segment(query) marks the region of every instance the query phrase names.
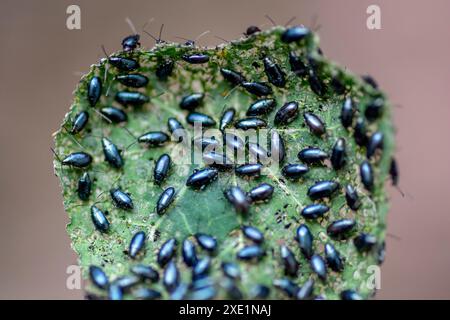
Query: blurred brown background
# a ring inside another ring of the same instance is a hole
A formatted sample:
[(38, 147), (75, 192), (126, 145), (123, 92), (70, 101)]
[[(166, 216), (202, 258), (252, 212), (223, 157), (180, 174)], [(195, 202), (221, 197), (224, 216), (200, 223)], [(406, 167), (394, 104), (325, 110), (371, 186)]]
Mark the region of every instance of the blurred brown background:
[[(213, 35), (229, 39), (237, 38), (249, 24), (270, 25), (263, 15), (268, 14), (281, 25), (295, 14), (297, 21), (311, 26), (314, 15), (318, 16), (323, 49), (326, 55), (360, 74), (371, 73), (399, 107), (395, 109), (395, 122), (398, 129), (398, 159), (401, 166), (401, 187), (408, 195), (403, 199), (395, 189), (391, 190), (392, 208), (389, 217), (389, 233), (393, 235), (387, 239), (387, 259), (382, 269), (382, 287), (377, 298), (393, 299), (424, 298), (450, 298), (450, 220), (449, 203), (450, 153), (448, 139), (450, 135), (450, 63), (449, 27), (450, 23), (450, 1), (421, 1), (413, 0), (268, 1), (155, 0), (139, 1), (46, 1), (1, 0), (0, 5), (0, 137), (1, 141), (0, 174), (0, 298), (83, 298), (82, 290), (66, 290), (66, 267), (77, 262), (65, 231), (66, 215), (63, 209), (59, 186), (52, 170), (51, 135), (58, 127), (70, 104), (79, 75), (102, 56), (100, 45), (104, 44), (109, 51), (118, 49), (122, 38), (131, 33), (124, 19), (129, 16), (139, 28), (152, 16), (156, 19), (147, 29), (156, 34), (161, 23), (165, 23), (164, 38), (175, 40), (174, 36), (193, 38), (207, 29), (212, 32), (200, 40), (201, 45), (213, 45), (219, 42)], [(66, 8), (70, 3), (81, 6), (82, 30), (70, 31), (66, 29)], [(382, 30), (371, 31), (366, 28), (366, 8), (371, 4), (379, 4), (382, 14)], [(146, 47), (153, 46), (153, 41), (144, 35), (142, 40)]]

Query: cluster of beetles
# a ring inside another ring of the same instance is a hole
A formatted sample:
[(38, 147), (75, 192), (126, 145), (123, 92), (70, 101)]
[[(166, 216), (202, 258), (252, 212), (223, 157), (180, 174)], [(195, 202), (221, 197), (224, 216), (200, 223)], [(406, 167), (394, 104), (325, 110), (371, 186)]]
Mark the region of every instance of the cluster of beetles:
[[(170, 238), (163, 243), (157, 254), (157, 264), (162, 270), (162, 283), (170, 299), (214, 299), (218, 294), (216, 283), (208, 276), (214, 254), (219, 248), (218, 240), (212, 235), (197, 232), (192, 239), (186, 238), (181, 243), (175, 238)], [(283, 88), (286, 84), (286, 73), (270, 56), (264, 56), (262, 62), (268, 82), (251, 82), (241, 72), (228, 68), (220, 68), (220, 74), (232, 88), (241, 88), (258, 99), (248, 107), (245, 118), (236, 119), (236, 109), (230, 108), (223, 111), (218, 127), (222, 132), (231, 127), (241, 130), (267, 128), (268, 124), (264, 117), (275, 109), (277, 104), (274, 98), (267, 97), (273, 93), (272, 86)], [(357, 106), (351, 97), (346, 96), (341, 106), (340, 121), (343, 127), (352, 130), (355, 143), (366, 150), (366, 159), (359, 164), (359, 173), (362, 184), (369, 194), (374, 190), (374, 173), (371, 160), (379, 156), (383, 149), (384, 135), (380, 130), (368, 135), (367, 125), (382, 117), (385, 102), (383, 97), (375, 97), (362, 112), (357, 110)], [(220, 172), (234, 170), (235, 175), (251, 179), (260, 176), (264, 167), (263, 160), (267, 160), (268, 151), (256, 143), (245, 143), (235, 134), (224, 134), (224, 143), (235, 150), (246, 148), (257, 160), (251, 163), (236, 165), (223, 154), (213, 151), (203, 152), (203, 160), (208, 165), (194, 171), (186, 180), (186, 186), (200, 192), (217, 179)], [(160, 272), (150, 265), (136, 264), (130, 268), (131, 274), (110, 281), (100, 266), (90, 266), (89, 273), (92, 283), (101, 290), (106, 290), (108, 299), (121, 299), (128, 293), (138, 299), (158, 299), (163, 293), (141, 283), (155, 283), (160, 281)], [(340, 273), (344, 268), (345, 260), (331, 242), (325, 243), (323, 256), (316, 253), (313, 248), (314, 235), (305, 223), (297, 227), (295, 238), (302, 255), (308, 260), (312, 271), (318, 281), (326, 281), (328, 269)], [(297, 181), (307, 174), (310, 166), (322, 164), (328, 160), (334, 170), (341, 170), (346, 164), (346, 142), (344, 138), (338, 138), (330, 152), (314, 146), (298, 151), (298, 158), (301, 162), (282, 166), (281, 173), (285, 179)], [(323, 295), (315, 294), (315, 281), (312, 277), (300, 287), (289, 278), (298, 275), (299, 263), (292, 250), (287, 245), (281, 245), (279, 249), (283, 268), (286, 278), (275, 279), (272, 286), (292, 299), (324, 299)], [(126, 55), (140, 46), (140, 35), (134, 34), (123, 39), (122, 44), (124, 55), (108, 56), (107, 63), (121, 72), (115, 79), (129, 89), (146, 87), (150, 81), (146, 76), (135, 71), (141, 66), (138, 61)], [(290, 71), (299, 77), (306, 79), (312, 92), (320, 97), (325, 95), (330, 86), (339, 94), (345, 93), (346, 87), (337, 77), (326, 83), (321, 79), (316, 60), (300, 56), (292, 51), (289, 55)], [(253, 203), (269, 201), (274, 193), (274, 186), (265, 182), (246, 192), (238, 186), (231, 186), (224, 191), (224, 196), (238, 214), (247, 215)], [(317, 181), (308, 188), (307, 195), (314, 203), (303, 208), (300, 213), (305, 220), (314, 220), (322, 217), (331, 209), (324, 203), (316, 201), (333, 197), (342, 188), (338, 182), (331, 180)], [(270, 297), (270, 287), (259, 283), (248, 290), (248, 296), (244, 295), (236, 284), (241, 276), (239, 265), (232, 262), (222, 262), (221, 267), (224, 277), (221, 284), (230, 299), (262, 299)], [(243, 225), (240, 230), (249, 243), (236, 253), (236, 259), (243, 261), (259, 261), (265, 257), (263, 232), (254, 226)], [(186, 122), (191, 125), (199, 123), (205, 128), (217, 127), (217, 122), (213, 118), (195, 110), (202, 104), (205, 93), (193, 93), (182, 97), (178, 107), (187, 111)], [(176, 118), (169, 118), (166, 125), (173, 138), (163, 131), (149, 131), (137, 137), (137, 142), (152, 147), (158, 147), (175, 140), (172, 135), (185, 127)], [(361, 232), (353, 238), (353, 244), (359, 252), (377, 252), (381, 264), (384, 254), (384, 243), (378, 243), (375, 236)], [(331, 222), (325, 230), (330, 238), (338, 240), (347, 239), (354, 230), (356, 223), (354, 219), (345, 218)], [(289, 101), (276, 110), (273, 126), (286, 126), (299, 117), (300, 110), (298, 101)], [(105, 161), (112, 167), (120, 170), (124, 165), (123, 155), (117, 146), (107, 137), (102, 137), (101, 142)], [(123, 106), (141, 106), (149, 102), (149, 97), (138, 91), (118, 91), (114, 99)], [(281, 41), (286, 44), (302, 42), (313, 34), (304, 25), (286, 28), (281, 34)], [(154, 182), (160, 186), (169, 174), (173, 164), (169, 154), (162, 154), (156, 161), (153, 173)], [(62, 165), (77, 168), (88, 168), (94, 160), (87, 152), (74, 152), (59, 160)], [(319, 116), (311, 112), (303, 112), (303, 120), (311, 134), (322, 138), (326, 133), (326, 124)], [(119, 108), (110, 106), (96, 109), (96, 113), (111, 124), (119, 124), (128, 121), (127, 113)], [(134, 210), (132, 196), (119, 187), (113, 187), (109, 192), (113, 204), (121, 210)], [(94, 75), (88, 82), (86, 99), (93, 109), (98, 105), (103, 90), (102, 79)], [(161, 193), (155, 207), (157, 215), (163, 215), (176, 200), (177, 190), (173, 187), (168, 187)], [(144, 252), (147, 235), (142, 231), (133, 234), (127, 253), (131, 259), (138, 259)], [(97, 231), (105, 233), (111, 228), (106, 214), (95, 203), (91, 208), (91, 219)], [(77, 196), (84, 201), (89, 200), (93, 183), (87, 171), (78, 179)], [(177, 62), (168, 58), (158, 63), (154, 74), (163, 82), (171, 76)], [(70, 134), (77, 135), (85, 128), (89, 120), (89, 111), (81, 111), (71, 121)], [(346, 203), (351, 210), (357, 211), (361, 203), (356, 187), (349, 184), (344, 186)], [(281, 164), (286, 156), (286, 147), (283, 137), (273, 130), (271, 139), (272, 151), (277, 153)], [(182, 282), (175, 260), (180, 245), (183, 263), (192, 270), (192, 281), (188, 284)], [(180, 57), (188, 64), (202, 65), (208, 62), (210, 57), (202, 52), (193, 52)], [(219, 141), (207, 138), (199, 138), (193, 143), (202, 150), (218, 145)], [(350, 287), (340, 292), (340, 298), (348, 300), (361, 299), (359, 293)], [(390, 172), (393, 185), (398, 185), (398, 171), (396, 162), (392, 158)], [(250, 37), (262, 31), (253, 26), (247, 29), (246, 36)], [(369, 75), (362, 79), (376, 90), (377, 84)], [(198, 247), (207, 254), (200, 258), (197, 253)], [(184, 139), (181, 135), (174, 142), (179, 143)], [(192, 41), (185, 44), (196, 48)]]

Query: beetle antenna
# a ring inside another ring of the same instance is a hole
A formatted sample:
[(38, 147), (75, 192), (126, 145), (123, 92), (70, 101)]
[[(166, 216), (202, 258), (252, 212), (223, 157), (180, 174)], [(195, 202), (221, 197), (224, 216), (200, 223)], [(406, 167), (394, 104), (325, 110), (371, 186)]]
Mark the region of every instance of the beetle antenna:
[(105, 120), (110, 124), (112, 124), (112, 121), (100, 112), (97, 109), (93, 108), (94, 112), (99, 115), (99, 116)]
[(105, 45), (101, 45), (102, 50), (108, 60), (109, 56), (109, 55), (106, 50), (104, 46)]
[(318, 14), (314, 14), (312, 18), (311, 25), (312, 30), (315, 32), (319, 31), (321, 29), (321, 25), (319, 24), (318, 23)]
[(63, 127), (62, 127), (66, 132), (71, 140), (77, 144), (81, 149), (85, 149), (78, 140), (74, 137), (73, 136), (68, 130), (67, 128)]
[[(112, 85), (112, 82), (110, 82), (106, 91), (105, 96), (108, 97), (109, 95), (110, 89)], [(106, 78), (105, 81), (103, 82), (106, 82)]]
[(97, 170), (92, 170), (92, 169), (89, 171), (96, 173), (106, 174), (106, 172)]
[(117, 182), (118, 181), (119, 181), (123, 174), (121, 173), (120, 172), (118, 176), (113, 183), (114, 186)]
[(206, 30), (206, 31), (202, 33), (195, 38), (195, 41), (197, 41), (204, 36), (209, 33), (210, 33), (210, 30)]
[(180, 39), (185, 41), (190, 42), (195, 45), (195, 41), (196, 43), (200, 38), (209, 33), (210, 33), (210, 30), (208, 30), (204, 32), (197, 36), (194, 40), (185, 38), (184, 37), (176, 36), (175, 37), (175, 38)]
[[(99, 200), (95, 202), (91, 205), (94, 206), (100, 203), (104, 203), (106, 201), (104, 200), (99, 201), (101, 200)], [(99, 194), (100, 195), (98, 196), (103, 195), (104, 191), (103, 192)], [(96, 200), (98, 198), (97, 196)], [(106, 210), (105, 213), (106, 215)]]
[(164, 27), (164, 24), (162, 24), (160, 28), (159, 34), (158, 38), (154, 37), (153, 35), (148, 32), (147, 33), (144, 29), (144, 33), (145, 32), (154, 39), (157, 44), (159, 44), (165, 41), (161, 39), (162, 32)]
[(394, 234), (390, 233), (386, 233), (386, 235), (398, 241), (401, 241), (402, 239), (402, 238)]
[(286, 27), (290, 25), (295, 19), (296, 21), (296, 18), (298, 17), (294, 16), (291, 18), (286, 22), (284, 26)]
[(161, 39), (162, 31), (164, 27), (164, 24), (162, 24), (160, 30), (159, 34), (159, 38), (157, 38), (153, 35), (147, 31), (145, 30), (143, 30), (143, 32), (150, 36), (154, 41), (158, 44), (165, 42), (165, 41)]
[[(105, 192), (106, 191), (103, 191), (97, 195), (96, 199), (100, 198)], [(95, 204), (101, 202), (99, 201), (98, 201), (93, 204)]]
[(400, 187), (396, 185), (395, 187), (404, 199), (405, 196), (405, 193), (402, 191)]
[(224, 100), (226, 100), (231, 94), (233, 92), (238, 88), (238, 85), (234, 86), (224, 97)]
[(105, 83), (107, 78), (108, 70), (108, 65), (106, 65), (105, 68), (103, 82)]
[(149, 36), (154, 40), (155, 40), (156, 43), (158, 43), (158, 39), (152, 35), (152, 34), (145, 30), (142, 31), (147, 34)]
[(60, 168), (64, 175), (65, 171), (64, 173), (64, 168), (62, 162), (62, 161), (59, 156), (53, 148), (50, 148), (50, 149), (56, 158), (57, 160), (60, 164)]
[(138, 142), (137, 139), (134, 141), (129, 145), (125, 148), (125, 152), (126, 151)]
[(157, 98), (167, 93), (165, 92), (167, 91), (163, 91), (161, 92), (155, 96), (151, 97), (154, 98), (152, 99)]
[(144, 28), (149, 24), (151, 24), (154, 20), (153, 16), (152, 18), (150, 18), (147, 22), (146, 21), (142, 27), (142, 29), (146, 29)]
[(122, 127), (126, 132), (136, 140), (139, 139), (126, 127)]
[(266, 18), (274, 25), (272, 26), (276, 26), (276, 24), (274, 20), (267, 14), (266, 13), (265, 18)]
[(50, 148), (50, 149), (59, 162), (62, 163), (62, 161), (59, 156), (53, 148)]
[[(65, 123), (62, 127), (62, 128), (67, 134), (71, 134), (71, 131), (70, 133), (69, 128), (68, 130), (65, 126)], [(69, 120), (72, 121), (72, 119)]]
[(215, 35), (214, 37), (227, 43), (230, 43), (230, 41), (223, 38), (219, 36)]
[(225, 110), (227, 106), (227, 104), (225, 103), (222, 108), (222, 109), (221, 111), (222, 115)]
[(191, 41), (192, 40), (183, 37), (177, 36), (175, 36), (175, 38), (187, 41)]
[(159, 37), (158, 41), (161, 42), (161, 38), (163, 29), (164, 28), (164, 24), (162, 24), (160, 28), (159, 35)]
[(126, 23), (127, 23), (134, 34), (138, 34), (136, 29), (134, 25), (129, 17), (126, 17), (125, 19)]

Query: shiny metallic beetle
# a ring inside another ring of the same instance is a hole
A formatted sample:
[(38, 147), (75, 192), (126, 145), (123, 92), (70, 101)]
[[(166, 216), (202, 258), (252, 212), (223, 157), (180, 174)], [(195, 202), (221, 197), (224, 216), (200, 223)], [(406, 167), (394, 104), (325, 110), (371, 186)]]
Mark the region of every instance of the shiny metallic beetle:
[(139, 253), (144, 249), (146, 238), (146, 234), (142, 231), (138, 231), (140, 232), (135, 233), (132, 238), (129, 247), (128, 253), (131, 258), (136, 258)]
[(140, 88), (144, 87), (148, 84), (149, 80), (145, 75), (139, 74), (135, 73), (137, 74), (130, 74), (118, 75), (116, 78), (120, 83), (128, 87), (135, 88)]
[(92, 206), (91, 207), (91, 218), (96, 229), (101, 232), (106, 232), (109, 230), (110, 224), (107, 218), (106, 217), (104, 212), (94, 205)]
[(333, 147), (330, 159), (332, 165), (335, 170), (339, 170), (340, 169), (345, 165), (346, 161), (346, 142), (343, 138), (339, 138), (335, 143)]
[(167, 176), (170, 169), (171, 163), (171, 159), (169, 155), (168, 154), (164, 154), (160, 156), (156, 162), (153, 173), (155, 184), (159, 185), (164, 181)]
[(285, 274), (289, 276), (296, 276), (299, 268), (299, 264), (293, 253), (287, 246), (283, 245), (280, 248), (280, 254), (283, 262)]
[(321, 217), (331, 209), (327, 206), (323, 204), (311, 204), (302, 209), (301, 214), (305, 219), (316, 219)]
[(360, 173), (361, 181), (366, 189), (370, 192), (372, 192), (374, 187), (374, 173), (372, 167), (372, 165), (366, 160), (361, 163), (360, 168)]
[(344, 267), (342, 259), (339, 253), (331, 243), (327, 243), (324, 248), (325, 254), (325, 258), (328, 265), (333, 271), (338, 272), (342, 271)]
[(236, 111), (234, 108), (229, 108), (225, 110), (220, 120), (219, 130), (223, 131), (232, 124)]
[(238, 85), (246, 81), (243, 75), (238, 72), (231, 70), (232, 69), (221, 68), (220, 71), (225, 80), (226, 80), (231, 83), (230, 84), (234, 85)]
[(324, 122), (319, 117), (312, 113), (309, 112), (305, 112), (307, 113), (304, 113), (304, 119), (306, 124), (309, 128), (312, 133), (318, 136), (319, 136), (323, 135), (326, 131)]
[(283, 176), (289, 179), (299, 179), (305, 175), (309, 170), (309, 169), (306, 165), (302, 164), (288, 164), (282, 168), (282, 172)]
[(110, 195), (112, 199), (115, 206), (121, 209), (128, 210), (132, 210), (134, 206), (131, 198), (130, 195), (124, 192), (119, 188), (114, 188), (110, 190)]
[(64, 165), (73, 167), (78, 168), (84, 168), (88, 166), (92, 163), (92, 157), (90, 154), (83, 152), (75, 152), (70, 154), (63, 159), (61, 160), (61, 164)]
[(213, 252), (216, 250), (217, 246), (217, 240), (213, 237), (212, 236), (201, 233), (197, 233), (195, 236), (196, 239), (201, 248), (202, 248), (207, 251), (212, 252)]
[(248, 239), (258, 244), (261, 244), (264, 240), (264, 236), (262, 232), (258, 229), (256, 227), (250, 226), (242, 226), (241, 229), (243, 233), (244, 236)]
[(185, 120), (191, 125), (200, 124), (205, 127), (210, 127), (215, 126), (216, 122), (213, 118), (205, 114), (196, 112), (190, 112)]
[(296, 26), (289, 28), (281, 34), (281, 40), (286, 43), (290, 43), (300, 41), (304, 39), (310, 35), (311, 33), (310, 29), (307, 28), (303, 26)]
[(263, 62), (266, 75), (270, 83), (277, 87), (283, 88), (286, 84), (286, 76), (279, 65), (273, 61), (273, 59), (269, 57), (265, 57), (264, 59), (263, 57)]
[(181, 100), (179, 105), (181, 109), (192, 111), (201, 105), (205, 96), (204, 93), (193, 93), (191, 94), (183, 97)]
[(356, 211), (360, 206), (361, 204), (357, 191), (352, 185), (347, 185), (345, 188), (345, 195), (347, 204), (351, 209)]
[(240, 260), (260, 260), (265, 254), (264, 250), (259, 246), (257, 245), (248, 245), (239, 250), (237, 254), (237, 258)]
[(277, 112), (274, 119), (274, 124), (278, 126), (281, 125), (286, 125), (290, 123), (296, 119), (298, 115), (298, 103), (294, 101), (290, 101), (290, 102), (285, 103)]
[(187, 266), (192, 267), (196, 264), (198, 260), (194, 243), (188, 239), (185, 239), (182, 244), (182, 254), (183, 260)]
[(177, 240), (175, 238), (171, 238), (162, 244), (158, 252), (157, 259), (158, 264), (161, 266), (165, 266), (173, 257), (176, 253), (177, 244)]
[(88, 200), (91, 193), (92, 187), (92, 182), (90, 177), (88, 173), (86, 171), (80, 178), (78, 181), (77, 192), (79, 199), (84, 201)]
[(298, 153), (298, 159), (307, 164), (320, 164), (325, 160), (328, 158), (328, 153), (319, 148), (314, 147), (310, 147), (302, 150)]
[(265, 98), (264, 99), (260, 99), (252, 103), (248, 109), (246, 113), (247, 116), (256, 116), (268, 114), (270, 112), (275, 108), (276, 104), (276, 99)]
[(228, 189), (224, 192), (226, 198), (234, 207), (237, 213), (247, 214), (250, 208), (250, 202), (247, 196), (243, 190), (239, 188), (239, 187), (235, 186)]
[(100, 98), (102, 90), (102, 84), (101, 80), (98, 76), (94, 76), (89, 82), (88, 84), (87, 95), (88, 101), (91, 107), (95, 107)]
[(312, 256), (313, 252), (313, 237), (311, 231), (304, 223), (297, 228), (296, 235), (296, 240), (298, 241), (302, 254), (308, 259)]
[(124, 163), (124, 161), (117, 146), (111, 141), (108, 139), (104, 137), (103, 139), (102, 137), (102, 146), (105, 159), (105, 161), (109, 163), (112, 167), (118, 169), (123, 167)]
[(248, 192), (248, 195), (252, 202), (265, 201), (269, 200), (272, 196), (274, 191), (274, 187), (271, 185), (267, 183), (262, 183), (252, 189)]
[(245, 130), (263, 128), (267, 127), (267, 123), (265, 120), (255, 117), (248, 117), (250, 118), (245, 118), (237, 121), (235, 125), (235, 128)]
[(123, 110), (113, 107), (105, 107), (100, 110), (101, 114), (113, 123), (119, 123), (126, 122), (128, 119), (127, 115)]
[(119, 103), (124, 106), (141, 106), (146, 103), (150, 101), (150, 98), (142, 93), (138, 92), (122, 91), (118, 92), (117, 92), (115, 96), (115, 100)]
[(356, 224), (355, 220), (346, 218), (344, 219), (340, 219), (332, 222), (327, 228), (327, 232), (329, 236), (338, 239), (346, 239), (349, 235), (349, 234), (354, 228)]
[(271, 87), (264, 83), (260, 82), (242, 82), (241, 85), (247, 92), (254, 95), (259, 97), (263, 96), (267, 96), (273, 93), (273, 91)]
[(205, 63), (209, 61), (209, 56), (205, 54), (197, 53), (193, 53), (195, 54), (187, 54), (182, 56), (182, 59), (187, 62), (191, 64), (201, 64)]
[(172, 187), (167, 187), (162, 193), (158, 199), (156, 207), (156, 211), (159, 215), (163, 214), (173, 201), (175, 197), (175, 189)]
[(144, 134), (138, 137), (138, 142), (140, 143), (144, 143), (148, 146), (151, 147), (155, 147), (160, 146), (164, 144), (170, 140), (170, 138), (166, 133), (159, 131), (152, 131)]
[(337, 182), (329, 180), (324, 180), (326, 181), (322, 181), (318, 182), (309, 188), (307, 193), (309, 197), (313, 200), (315, 200), (323, 198), (328, 198), (332, 196), (339, 188), (339, 184)]
[(85, 111), (82, 111), (76, 115), (72, 122), (72, 127), (70, 133), (72, 134), (76, 134), (80, 132), (84, 129), (88, 122), (89, 118), (89, 113)]
[(186, 185), (195, 189), (202, 189), (205, 187), (217, 178), (218, 174), (218, 170), (214, 168), (203, 168), (205, 169), (198, 170), (188, 177), (188, 179), (186, 183)]

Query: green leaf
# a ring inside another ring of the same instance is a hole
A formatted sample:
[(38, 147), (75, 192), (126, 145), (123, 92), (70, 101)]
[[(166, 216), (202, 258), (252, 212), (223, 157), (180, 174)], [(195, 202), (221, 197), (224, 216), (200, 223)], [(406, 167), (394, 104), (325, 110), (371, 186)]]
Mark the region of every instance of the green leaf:
[[(129, 89), (114, 79), (120, 72), (104, 59), (98, 64), (91, 66), (90, 70), (81, 80), (74, 94), (74, 101), (55, 137), (55, 152), (60, 158), (74, 152), (83, 151), (93, 155), (93, 163), (85, 170), (64, 166), (55, 158), (55, 171), (61, 182), (65, 207), (70, 219), (67, 229), (83, 270), (84, 277), (88, 278), (88, 266), (95, 265), (102, 267), (111, 280), (130, 273), (130, 266), (140, 263), (149, 264), (159, 269), (155, 259), (161, 244), (173, 236), (178, 240), (177, 261), (183, 282), (191, 282), (191, 272), (181, 259), (180, 247), (182, 240), (199, 232), (216, 236), (220, 247), (212, 259), (211, 276), (216, 283), (219, 298), (227, 298), (220, 266), (222, 261), (237, 262), (243, 275), (236, 283), (246, 298), (255, 284), (263, 284), (272, 288), (270, 298), (286, 298), (284, 294), (272, 286), (274, 279), (285, 278), (279, 246), (284, 243), (293, 251), (300, 264), (300, 270), (297, 277), (288, 277), (301, 287), (310, 277), (315, 280), (315, 294), (331, 299), (339, 298), (341, 290), (353, 289), (366, 298), (372, 295), (370, 266), (379, 264), (377, 250), (385, 239), (385, 219), (388, 208), (387, 196), (384, 189), (394, 148), (391, 108), (383, 94), (346, 70), (332, 63), (318, 53), (318, 38), (314, 35), (297, 43), (285, 44), (280, 39), (283, 28), (276, 28), (212, 49), (195, 48), (177, 44), (161, 44), (150, 50), (140, 49), (130, 53), (117, 53), (118, 56), (129, 56), (139, 61), (140, 67), (136, 72), (146, 75), (151, 80), (144, 89)], [(149, 131), (167, 131), (167, 119), (175, 116), (192, 135), (194, 130), (186, 121), (187, 111), (179, 109), (181, 97), (194, 92), (205, 92), (204, 104), (196, 110), (211, 116), (218, 124), (224, 109), (234, 107), (237, 111), (235, 119), (243, 118), (250, 104), (257, 99), (240, 87), (235, 88), (223, 79), (218, 70), (223, 67), (241, 72), (249, 81), (267, 81), (262, 61), (264, 55), (272, 57), (286, 74), (287, 84), (283, 89), (272, 86), (277, 104), (276, 110), (265, 116), (270, 129), (277, 130), (284, 139), (287, 152), (285, 163), (299, 163), (297, 153), (307, 146), (317, 146), (329, 152), (338, 138), (345, 138), (347, 145), (347, 161), (344, 168), (337, 171), (328, 166), (313, 166), (303, 179), (293, 182), (282, 177), (280, 167), (266, 167), (262, 176), (256, 179), (244, 179), (235, 175), (234, 170), (221, 172), (218, 179), (202, 190), (193, 190), (185, 185), (187, 178), (195, 168), (202, 168), (204, 164), (191, 164), (188, 156), (179, 156), (182, 145), (173, 141), (161, 147), (149, 148), (136, 142), (136, 137)], [(368, 126), (369, 132), (381, 131), (384, 135), (384, 151), (371, 161), (375, 175), (375, 187), (372, 194), (365, 190), (360, 180), (359, 165), (366, 158), (365, 149), (355, 145), (353, 129), (347, 130), (341, 125), (340, 114), (345, 95), (355, 100), (359, 109), (355, 117), (363, 116), (365, 108), (374, 97), (381, 97), (386, 100), (382, 117)], [(295, 240), (296, 229), (302, 222), (309, 226), (314, 236), (314, 250), (323, 257), (324, 244), (331, 241), (345, 260), (344, 272), (336, 273), (328, 269), (328, 281), (321, 281), (311, 271), (309, 263), (302, 255)], [(103, 80), (102, 98), (95, 108), (110, 106), (122, 107), (114, 100), (115, 93), (123, 90), (144, 92), (152, 100), (141, 107), (125, 107), (129, 120), (124, 124), (109, 124), (89, 104), (87, 98), (87, 84), (95, 74)], [(331, 209), (322, 220), (305, 220), (300, 214), (301, 209), (312, 202), (307, 195), (307, 190), (314, 182), (326, 179), (337, 180), (341, 186), (338, 193), (327, 202)], [(274, 195), (269, 202), (253, 204), (248, 215), (237, 214), (222, 192), (235, 184), (247, 191), (263, 182), (267, 182), (275, 187)], [(365, 232), (375, 235), (379, 244), (370, 253), (358, 253), (351, 239), (336, 241), (327, 235), (326, 229), (330, 222), (342, 218), (354, 218), (357, 222), (356, 233)], [(310, 88), (307, 77), (298, 77), (291, 70), (289, 63), (289, 51), (294, 51), (302, 57), (311, 56), (318, 64), (318, 74), (329, 89), (323, 97), (317, 96)], [(238, 250), (251, 242), (243, 237), (240, 227), (245, 224), (257, 227), (264, 233), (266, 256), (258, 263), (241, 262), (235, 258)], [(299, 117), (287, 126), (273, 127), (273, 120), (277, 109), (289, 101), (298, 101), (300, 109)], [(122, 169), (113, 169), (104, 159), (101, 142), (101, 137), (107, 137), (121, 149), (125, 164)], [(153, 182), (154, 163), (163, 152), (169, 154), (174, 162), (168, 177), (160, 187)], [(109, 189), (119, 186), (131, 195), (134, 205), (132, 212), (114, 207), (109, 194)], [(323, 138), (311, 134), (302, 117), (304, 111), (310, 111), (322, 118), (328, 129)], [(136, 261), (127, 256), (128, 246), (133, 234), (143, 230), (147, 236), (145, 251)], [(176, 191), (175, 201), (162, 216), (155, 213), (156, 201), (163, 190), (171, 185)], [(93, 204), (106, 213), (111, 226), (107, 233), (101, 233), (94, 228), (89, 211)], [(82, 201), (77, 196), (77, 181), (86, 170), (93, 180), (93, 190), (88, 201)], [(344, 188), (345, 184), (353, 184), (357, 189), (363, 203), (356, 213), (346, 206)], [(71, 121), (79, 111), (88, 111), (90, 116), (87, 126), (80, 134), (70, 135)], [(175, 61), (173, 74), (165, 81), (158, 80), (154, 71), (164, 58)], [(208, 54), (210, 58), (208, 63), (197, 65), (189, 64), (182, 60), (182, 55), (197, 52)], [(346, 95), (335, 92), (331, 83), (333, 77), (339, 79), (346, 87)], [(156, 284), (140, 284), (162, 291), (164, 299), (169, 297), (160, 282)], [(104, 297), (108, 294), (88, 283), (87, 290)], [(199, 256), (208, 255), (197, 246)]]

